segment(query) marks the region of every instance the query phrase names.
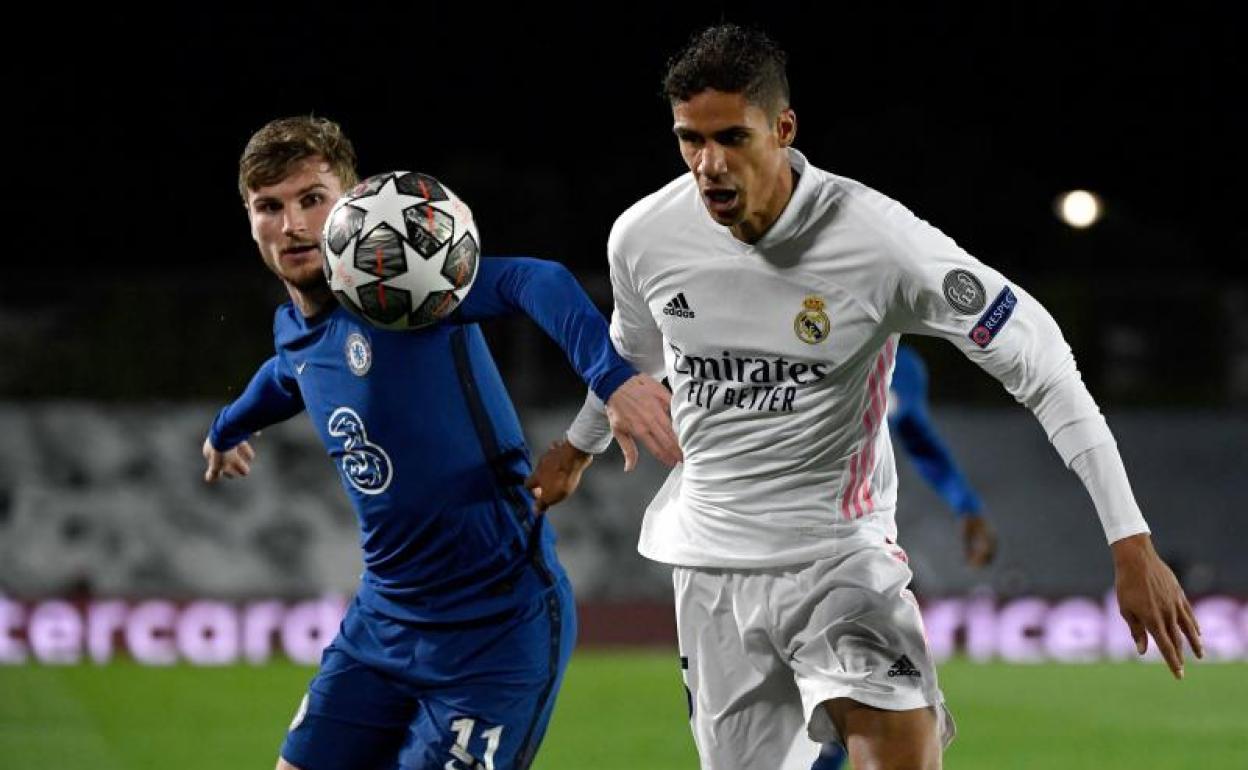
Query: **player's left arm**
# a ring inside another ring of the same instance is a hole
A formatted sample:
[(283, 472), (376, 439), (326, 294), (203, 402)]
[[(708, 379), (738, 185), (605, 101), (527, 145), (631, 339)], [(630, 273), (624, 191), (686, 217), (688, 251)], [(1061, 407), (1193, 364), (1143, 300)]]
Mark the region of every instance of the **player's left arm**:
[[(667, 426), (667, 433), (672, 433), (665, 400), (657, 398), (638, 398), (638, 392), (648, 396), (652, 389), (662, 390), (662, 386), (639, 374), (616, 350), (611, 339), (608, 324), (570, 272), (559, 263), (524, 257), (491, 257), (482, 259), (471, 291), (449, 320), (460, 323), (471, 323), (523, 311), (560, 345), (578, 373), (591, 389), (588, 397), (604, 404), (614, 396), (636, 405), (642, 420)], [(592, 454), (579, 450), (565, 439), (555, 443), (541, 458), (525, 484), (534, 494), (541, 512), (575, 492), (582, 474), (592, 461)], [(675, 436), (671, 435), (668, 443), (675, 447)]]
[[(670, 466), (680, 460), (678, 443), (672, 428), (668, 405), (670, 394), (655, 380), (641, 373), (621, 354), (605, 319), (569, 271), (559, 263), (523, 257), (493, 257), (482, 260), (475, 283), (462, 305), (451, 317), (453, 322), (473, 322), (516, 312), (526, 313), (561, 346), (582, 378), (590, 387), (590, 398), (625, 416), (627, 424), (654, 456)], [(616, 430), (617, 424), (613, 417), (611, 428)]]
[(1183, 640), (1185, 636), (1198, 658), (1204, 654), (1194, 613), (1175, 576), (1154, 550), (1148, 526), (1134, 498), (1113, 434), (1081, 378), (1070, 349), (1052, 316), (1025, 290), (973, 258), (937, 230), (904, 211), (912, 220), (898, 227), (896, 300), (889, 319), (899, 331), (945, 337), (1001, 382), (1011, 394), (1035, 414), (1066, 465), (1077, 473), (1092, 499), (1112, 551), (1119, 607), (1142, 654), (1147, 648), (1147, 635), (1151, 635), (1176, 678), (1183, 677)]

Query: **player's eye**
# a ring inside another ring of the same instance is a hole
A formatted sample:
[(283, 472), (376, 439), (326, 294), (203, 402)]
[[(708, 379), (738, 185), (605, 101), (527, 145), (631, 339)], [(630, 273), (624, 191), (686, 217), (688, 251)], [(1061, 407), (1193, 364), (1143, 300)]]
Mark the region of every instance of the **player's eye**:
[(678, 141), (683, 144), (687, 144), (697, 146), (702, 144), (703, 140), (701, 136), (697, 134), (678, 132), (677, 135)]
[(262, 213), (273, 213), (280, 210), (280, 204), (274, 201), (268, 200), (257, 202), (255, 206), (256, 211)]
[(302, 205), (306, 208), (312, 208), (320, 205), (325, 201), (325, 196), (320, 193), (312, 193), (305, 196), (302, 200)]

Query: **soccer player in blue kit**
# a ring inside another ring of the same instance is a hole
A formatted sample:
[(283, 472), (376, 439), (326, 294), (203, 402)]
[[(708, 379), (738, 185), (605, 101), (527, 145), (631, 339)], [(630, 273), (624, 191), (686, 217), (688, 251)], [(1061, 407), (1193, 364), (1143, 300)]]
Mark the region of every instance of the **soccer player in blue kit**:
[(417, 332), (389, 332), (370, 327), (337, 305), (323, 275), (319, 233), (333, 203), (356, 182), (354, 149), (335, 122), (303, 116), (273, 121), (252, 136), (241, 158), (239, 182), (253, 235), (266, 265), (285, 285), (292, 300), (278, 308), (274, 325), (276, 355), (263, 364), (241, 396), (219, 413), (205, 442), (206, 480), (247, 475), (255, 453), (247, 438), (262, 428), (307, 411), (335, 466), (357, 514), (365, 568), (360, 586), (291, 725), (277, 763), (278, 770), (373, 769), (499, 770), (529, 767), (546, 727), (575, 636), (575, 614), (570, 586), (554, 551), (554, 537), (524, 484), (531, 468), (520, 424), (476, 321), (518, 312), (528, 314), (561, 346), (579, 375), (615, 412), (616, 428), (632, 434), (669, 465), (680, 460), (664, 388), (624, 363), (609, 343), (607, 323), (564, 267), (533, 259), (482, 259), (475, 284), (449, 319)]

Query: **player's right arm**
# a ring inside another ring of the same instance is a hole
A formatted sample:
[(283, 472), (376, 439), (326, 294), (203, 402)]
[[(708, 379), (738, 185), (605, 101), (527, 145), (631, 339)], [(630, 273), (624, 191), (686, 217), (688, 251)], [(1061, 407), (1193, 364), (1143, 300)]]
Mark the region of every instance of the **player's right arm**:
[(220, 411), (214, 420), (201, 450), (206, 461), (205, 481), (211, 483), (222, 477), (229, 478), (248, 475), (255, 453), (248, 440), (250, 436), (264, 428), (290, 418), (303, 411), (304, 404), (293, 373), (286, 370), (278, 356), (274, 356), (264, 363), (255, 374), (240, 397)]

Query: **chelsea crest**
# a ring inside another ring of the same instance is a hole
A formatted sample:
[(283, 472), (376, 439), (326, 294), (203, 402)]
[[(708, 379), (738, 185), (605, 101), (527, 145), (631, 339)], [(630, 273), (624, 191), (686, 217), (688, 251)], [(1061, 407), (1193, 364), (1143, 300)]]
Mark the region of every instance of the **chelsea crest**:
[(830, 329), (830, 320), (825, 311), (825, 302), (819, 297), (812, 295), (806, 297), (803, 301), (803, 308), (796, 316), (794, 320), (794, 332), (799, 339), (808, 344), (818, 344), (828, 337)]
[(372, 359), (372, 350), (367, 340), (361, 333), (353, 332), (348, 336), (345, 346), (346, 359), (350, 369), (356, 376), (365, 376), (371, 367)]

